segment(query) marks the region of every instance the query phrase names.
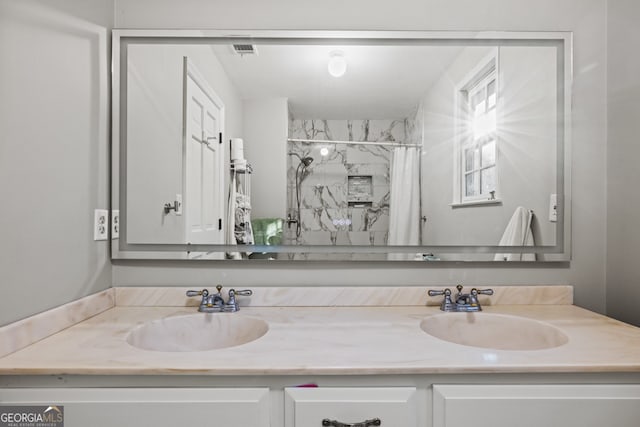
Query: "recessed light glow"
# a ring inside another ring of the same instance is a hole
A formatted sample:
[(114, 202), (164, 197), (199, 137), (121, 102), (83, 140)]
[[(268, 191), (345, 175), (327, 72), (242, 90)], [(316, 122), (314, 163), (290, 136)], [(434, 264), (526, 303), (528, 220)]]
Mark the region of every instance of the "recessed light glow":
[(329, 149), (325, 147), (324, 147), (320, 149), (320, 154), (323, 156), (327, 156), (329, 153)]
[(346, 59), (344, 57), (344, 53), (341, 51), (332, 51), (329, 55), (328, 70), (329, 74), (335, 77), (340, 77), (344, 75), (346, 71), (347, 67)]

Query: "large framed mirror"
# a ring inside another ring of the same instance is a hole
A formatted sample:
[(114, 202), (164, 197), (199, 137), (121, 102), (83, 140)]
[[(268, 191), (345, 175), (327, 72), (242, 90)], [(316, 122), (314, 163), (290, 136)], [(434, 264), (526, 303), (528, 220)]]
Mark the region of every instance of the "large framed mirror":
[(111, 241), (114, 259), (264, 260), (453, 261), (521, 262), (570, 260), (570, 203), (571, 34), (563, 32), (427, 32), (114, 30), (112, 95), (113, 151), (112, 206), (119, 211), (119, 236)]

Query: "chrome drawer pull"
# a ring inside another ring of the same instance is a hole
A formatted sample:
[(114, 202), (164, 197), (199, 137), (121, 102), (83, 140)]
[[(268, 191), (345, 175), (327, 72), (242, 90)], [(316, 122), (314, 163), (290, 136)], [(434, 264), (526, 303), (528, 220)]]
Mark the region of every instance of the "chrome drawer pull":
[(358, 423), (343, 423), (335, 420), (323, 419), (322, 424), (323, 427), (364, 427), (377, 426), (381, 426), (381, 421), (378, 417), (373, 419), (368, 420)]

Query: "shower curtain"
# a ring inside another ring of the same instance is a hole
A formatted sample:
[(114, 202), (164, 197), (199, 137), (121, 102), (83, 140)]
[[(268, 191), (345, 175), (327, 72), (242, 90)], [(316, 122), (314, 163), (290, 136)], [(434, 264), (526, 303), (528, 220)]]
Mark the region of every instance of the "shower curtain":
[[(390, 201), (388, 245), (420, 245), (421, 238), (420, 231), (420, 186), (419, 151), (418, 147), (399, 147), (394, 149), (391, 167)], [(388, 259), (393, 260), (414, 259), (415, 253), (390, 253)]]

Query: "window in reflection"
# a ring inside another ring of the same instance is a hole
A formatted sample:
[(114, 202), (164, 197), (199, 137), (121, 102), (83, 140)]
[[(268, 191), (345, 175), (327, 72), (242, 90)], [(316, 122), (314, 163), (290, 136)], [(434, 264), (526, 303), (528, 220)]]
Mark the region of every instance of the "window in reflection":
[(459, 151), (461, 168), (461, 203), (495, 199), (496, 193), (497, 172), (496, 159), (496, 146), (497, 82), (496, 61), (493, 56), (489, 61), (481, 65), (479, 71), (472, 73), (471, 77), (465, 82), (461, 91), (464, 115), (463, 121), (465, 128)]

